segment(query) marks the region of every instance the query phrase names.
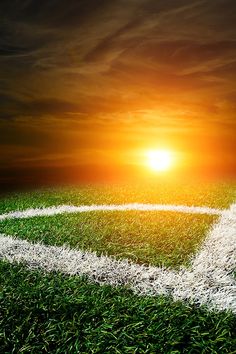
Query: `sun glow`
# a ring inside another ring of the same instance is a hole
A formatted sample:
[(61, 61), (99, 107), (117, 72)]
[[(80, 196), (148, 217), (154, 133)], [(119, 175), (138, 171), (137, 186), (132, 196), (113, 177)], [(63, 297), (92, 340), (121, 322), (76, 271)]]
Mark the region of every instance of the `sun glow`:
[(152, 170), (160, 172), (169, 170), (173, 164), (173, 160), (172, 153), (168, 150), (152, 150), (147, 152), (147, 161), (149, 168), (153, 169)]

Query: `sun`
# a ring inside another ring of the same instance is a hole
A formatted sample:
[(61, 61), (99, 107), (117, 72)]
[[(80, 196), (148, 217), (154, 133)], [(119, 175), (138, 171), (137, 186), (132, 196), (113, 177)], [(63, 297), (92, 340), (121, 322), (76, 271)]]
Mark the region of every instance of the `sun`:
[(149, 167), (150, 168), (155, 171), (161, 172), (169, 170), (172, 167), (173, 163), (173, 159), (171, 151), (167, 150), (152, 150), (147, 152), (147, 163)]

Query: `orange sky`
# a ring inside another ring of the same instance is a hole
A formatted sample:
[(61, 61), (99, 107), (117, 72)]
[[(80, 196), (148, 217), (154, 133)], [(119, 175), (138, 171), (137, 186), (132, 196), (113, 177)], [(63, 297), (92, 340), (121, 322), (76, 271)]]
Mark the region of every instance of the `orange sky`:
[(209, 175), (236, 176), (236, 124), (235, 116), (236, 80), (236, 6), (233, 0), (158, 1), (142, 0), (98, 0), (78, 1), (52, 0), (10, 1), (3, 0), (0, 5), (0, 11), (4, 14), (1, 31), (0, 52), (1, 69), (0, 92), (0, 183), (17, 180), (37, 182), (47, 180), (74, 181), (109, 178), (109, 176), (138, 177), (148, 172), (143, 157), (143, 151), (158, 148), (169, 148), (177, 154), (179, 163), (175, 167), (175, 174), (186, 175)]

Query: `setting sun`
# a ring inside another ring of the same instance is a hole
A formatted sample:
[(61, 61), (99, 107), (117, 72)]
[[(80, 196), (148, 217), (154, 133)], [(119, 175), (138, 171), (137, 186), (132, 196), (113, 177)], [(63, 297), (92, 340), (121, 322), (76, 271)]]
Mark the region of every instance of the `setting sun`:
[(155, 171), (166, 171), (170, 169), (173, 163), (173, 160), (171, 152), (167, 150), (152, 150), (147, 152), (148, 165), (149, 167), (150, 168)]

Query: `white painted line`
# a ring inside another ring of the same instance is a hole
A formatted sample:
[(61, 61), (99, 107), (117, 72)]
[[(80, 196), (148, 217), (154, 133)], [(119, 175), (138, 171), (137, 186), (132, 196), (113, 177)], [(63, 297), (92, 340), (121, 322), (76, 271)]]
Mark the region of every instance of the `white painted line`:
[(15, 218), (27, 218), (39, 216), (49, 216), (61, 214), (66, 213), (79, 213), (83, 212), (106, 211), (130, 211), (134, 210), (139, 211), (167, 211), (187, 213), (205, 214), (216, 215), (222, 215), (225, 210), (206, 207), (192, 206), (176, 205), (154, 204), (150, 204), (130, 203), (132, 204), (112, 205), (98, 205), (82, 206), (62, 205), (43, 208), (27, 209), (23, 211), (14, 211), (4, 214), (0, 215), (0, 222), (6, 219)]
[(175, 271), (160, 267), (144, 266), (132, 263), (127, 260), (115, 260), (114, 258), (104, 256), (98, 257), (95, 253), (85, 252), (64, 247), (48, 246), (37, 243), (34, 244), (24, 240), (16, 239), (10, 236), (0, 235), (0, 258), (17, 263), (24, 262), (30, 269), (39, 268), (49, 272), (52, 271), (59, 271), (68, 274), (86, 275), (92, 280), (100, 284), (123, 285), (127, 285), (136, 293), (143, 295), (153, 295), (166, 294), (172, 296), (174, 300), (186, 300), (200, 305), (205, 304), (211, 309), (226, 310), (230, 310), (236, 314), (236, 282), (232, 274), (236, 266), (236, 203), (229, 210), (221, 215), (220, 220), (213, 227), (199, 252), (193, 258), (189, 269), (182, 267), (179, 271)]

